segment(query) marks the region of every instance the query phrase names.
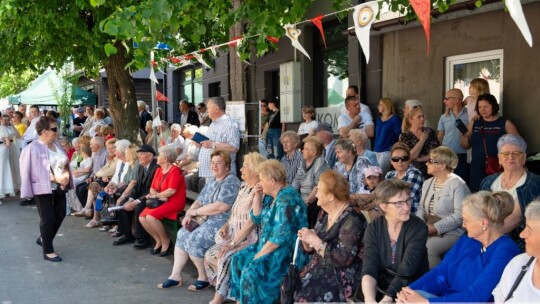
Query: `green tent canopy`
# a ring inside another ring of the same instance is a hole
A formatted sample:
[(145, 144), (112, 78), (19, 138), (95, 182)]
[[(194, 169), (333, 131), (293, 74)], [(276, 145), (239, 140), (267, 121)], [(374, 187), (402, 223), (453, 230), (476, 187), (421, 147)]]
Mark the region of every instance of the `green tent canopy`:
[[(25, 90), (15, 95), (10, 96), (8, 99), (11, 104), (26, 104), (30, 105), (53, 106), (57, 106), (57, 101), (54, 95), (54, 87), (59, 88), (62, 81), (66, 81), (59, 77), (55, 71), (49, 70), (41, 75)], [(93, 93), (83, 90), (77, 87), (75, 90), (75, 100), (73, 101), (73, 105), (95, 105), (97, 102), (97, 95)]]

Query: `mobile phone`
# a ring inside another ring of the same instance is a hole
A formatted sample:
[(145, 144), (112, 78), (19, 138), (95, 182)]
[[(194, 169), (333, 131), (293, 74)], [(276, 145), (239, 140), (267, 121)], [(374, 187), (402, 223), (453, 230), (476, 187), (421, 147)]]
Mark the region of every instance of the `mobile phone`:
[(468, 131), (468, 129), (466, 125), (465, 125), (461, 119), (458, 119), (455, 121), (455, 125), (462, 134), (466, 134)]

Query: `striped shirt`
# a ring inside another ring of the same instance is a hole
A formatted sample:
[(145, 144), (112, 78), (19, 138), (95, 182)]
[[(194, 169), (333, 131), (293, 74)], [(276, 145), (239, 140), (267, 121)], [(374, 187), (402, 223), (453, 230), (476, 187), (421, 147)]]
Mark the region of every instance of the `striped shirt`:
[[(238, 149), (240, 144), (240, 134), (237, 123), (227, 115), (224, 114), (211, 123), (205, 135), (207, 137), (212, 141), (226, 143)], [(199, 177), (211, 177), (212, 173), (210, 167), (211, 158), (210, 156), (214, 149), (201, 147), (199, 155)], [(236, 166), (235, 162), (236, 158), (236, 153), (230, 153), (231, 161), (230, 172), (236, 176)]]
[(290, 157), (286, 154), (281, 160), (281, 162), (284, 166), (286, 171), (286, 180), (288, 185), (291, 185), (298, 171), (298, 169), (303, 159), (302, 153), (301, 153), (299, 149), (296, 149), (292, 157)]

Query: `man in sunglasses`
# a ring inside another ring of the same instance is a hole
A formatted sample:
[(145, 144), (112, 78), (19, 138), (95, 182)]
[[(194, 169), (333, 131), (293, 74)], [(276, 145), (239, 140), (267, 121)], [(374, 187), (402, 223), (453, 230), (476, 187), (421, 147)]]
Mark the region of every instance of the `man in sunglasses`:
[(443, 100), (446, 110), (440, 117), (437, 129), (437, 135), (439, 142), (453, 150), (458, 155), (458, 164), (454, 171), (454, 173), (461, 177), (466, 182), (468, 182), (468, 174), (469, 170), (467, 162), (467, 152), (460, 144), (461, 135), (467, 133), (468, 117), (467, 109), (463, 107), (463, 93), (458, 89), (450, 89), (445, 95)]

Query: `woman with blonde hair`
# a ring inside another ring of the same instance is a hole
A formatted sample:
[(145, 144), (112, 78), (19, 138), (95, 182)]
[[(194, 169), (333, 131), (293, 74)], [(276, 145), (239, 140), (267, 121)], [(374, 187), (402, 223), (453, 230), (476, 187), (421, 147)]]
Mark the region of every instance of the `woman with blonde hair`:
[(425, 118), (423, 110), (420, 106), (409, 110), (404, 120), (404, 128), (405, 132), (401, 134), (399, 141), (404, 143), (410, 148), (410, 158), (412, 161), (412, 165), (421, 171), (426, 179), (428, 176), (426, 163), (429, 159), (429, 151), (439, 146), (440, 144), (436, 135), (436, 133), (431, 127), (424, 127), (425, 123)]
[(206, 251), (205, 256), (205, 267), (209, 282), (217, 288), (211, 304), (219, 304), (223, 303), (224, 299), (230, 297), (230, 264), (233, 254), (256, 242), (258, 238), (258, 231), (250, 217), (251, 210), (260, 210), (262, 198), (261, 193), (257, 190), (260, 179), (256, 170), (261, 163), (266, 160), (261, 154), (254, 152), (244, 155), (244, 161), (241, 170), (241, 176), (243, 180), (235, 202), (232, 207), (231, 215), (229, 219), (218, 231), (215, 236), (215, 240), (216, 244)]
[(458, 158), (455, 152), (451, 149), (444, 146), (440, 146), (430, 151), (429, 158), (427, 165), (429, 174), (433, 176), (425, 181), (422, 188), (422, 194), (416, 215), (427, 223), (429, 236), (427, 241), (428, 257), (431, 269), (439, 264), (445, 252), (448, 251), (464, 232), (462, 228), (461, 205), (462, 200), (471, 193), (465, 182), (457, 175), (453, 173), (458, 163)]
[(481, 78), (476, 78), (471, 81), (469, 85), (469, 96), (463, 100), (464, 105), (467, 110), (469, 121), (473, 119), (474, 117), (478, 115), (476, 108), (477, 101), (479, 96), (485, 94), (489, 94), (490, 92), (489, 83), (485, 79)]
[(359, 129), (353, 129), (348, 132), (349, 139), (351, 139), (355, 146), (356, 150), (356, 155), (366, 157), (369, 161), (371, 166), (378, 166), (378, 162), (376, 153), (366, 148), (366, 143), (369, 139), (366, 133)]
[(504, 221), (512, 212), (514, 204), (512, 196), (503, 191), (492, 193), (485, 191), (480, 191), (465, 198), (462, 203), (463, 227), (467, 230), (467, 234), (462, 236), (446, 254), (441, 263), (409, 286), (402, 289), (398, 296), (397, 303), (424, 303), (432, 300), (436, 302), (492, 302), (493, 298), (491, 293), (496, 286), (506, 266), (512, 258), (521, 252), (513, 240), (502, 232)]
[(376, 122), (375, 133), (375, 140), (373, 150), (377, 157), (377, 162), (383, 171), (384, 174), (390, 170), (390, 151), (393, 144), (397, 142), (401, 133), (401, 121), (396, 113), (394, 104), (390, 98), (381, 98), (377, 107), (380, 115)]

